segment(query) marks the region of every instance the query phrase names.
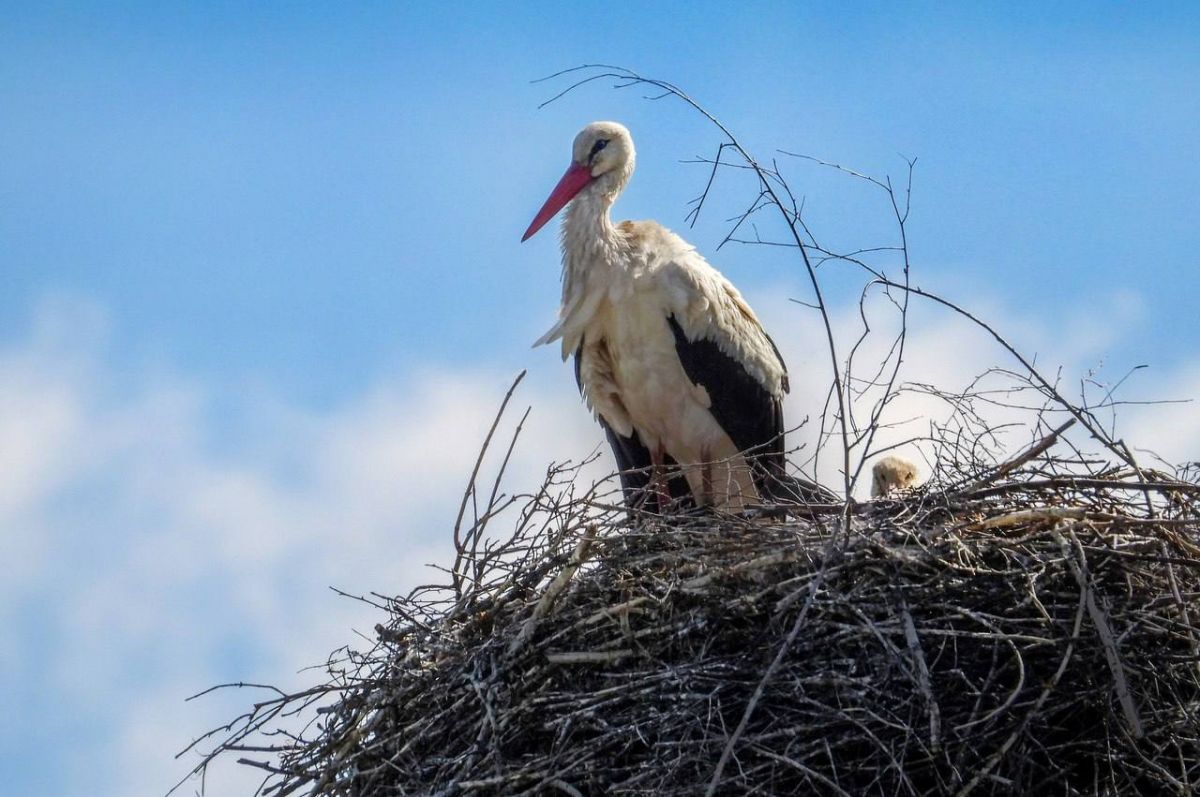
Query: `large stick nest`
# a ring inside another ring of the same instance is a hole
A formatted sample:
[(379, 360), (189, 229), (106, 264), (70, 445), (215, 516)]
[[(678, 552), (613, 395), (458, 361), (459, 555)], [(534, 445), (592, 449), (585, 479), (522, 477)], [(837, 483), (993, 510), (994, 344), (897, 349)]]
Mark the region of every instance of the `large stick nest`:
[(815, 509), (807, 519), (704, 517), (628, 520), (623, 512), (597, 510), (596, 494), (572, 498), (544, 488), (522, 513), (510, 540), (464, 548), (450, 586), (391, 600), (373, 651), (338, 658), (328, 686), (259, 703), (225, 749), (256, 750), (248, 735), (318, 696), (327, 700), (305, 732), (242, 762), (268, 770), (265, 792), (339, 795), (570, 794), (1190, 794), (1200, 783), (1200, 570), (1195, 484), (1145, 473), (1047, 477), (1041, 469), (1011, 473), (997, 483), (923, 492), (897, 500)]

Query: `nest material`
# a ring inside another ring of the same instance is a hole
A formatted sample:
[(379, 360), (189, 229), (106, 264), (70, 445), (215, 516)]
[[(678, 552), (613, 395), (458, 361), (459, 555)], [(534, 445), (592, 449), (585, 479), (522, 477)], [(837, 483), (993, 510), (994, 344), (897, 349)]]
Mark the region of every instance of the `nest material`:
[[(450, 588), (394, 601), (375, 650), (337, 665), (332, 702), (304, 738), (278, 747), (273, 761), (246, 761), (275, 773), (265, 791), (343, 795), (570, 794), (890, 794), (1191, 794), (1200, 784), (1200, 572), (1195, 487), (1175, 481), (1138, 485), (1121, 478), (1039, 479), (1025, 475), (1000, 485), (838, 508), (803, 520), (704, 518), (648, 521), (631, 527), (620, 512), (597, 517), (584, 499), (550, 506), (544, 527), (533, 529), (526, 512), (512, 541), (476, 551)], [(311, 690), (278, 705), (313, 699)]]

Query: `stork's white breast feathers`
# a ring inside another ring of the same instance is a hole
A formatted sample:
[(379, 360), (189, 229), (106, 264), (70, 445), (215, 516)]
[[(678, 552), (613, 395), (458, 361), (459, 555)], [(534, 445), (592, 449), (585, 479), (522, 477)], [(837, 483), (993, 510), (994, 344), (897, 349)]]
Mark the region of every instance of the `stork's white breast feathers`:
[[(580, 345), (599, 344), (609, 331), (606, 317), (616, 305), (624, 312), (653, 312), (665, 319), (673, 315), (689, 340), (712, 340), (723, 353), (737, 360), (773, 397), (787, 391), (786, 369), (754, 313), (735, 287), (682, 238), (653, 221), (623, 221), (617, 226), (624, 244), (617, 264), (612, 257), (587, 258), (585, 253), (565, 253), (564, 294), (559, 320), (535, 345), (561, 339), (563, 359), (573, 355)], [(597, 370), (585, 383), (592, 386), (590, 400), (597, 405), (606, 403), (595, 387), (608, 381), (601, 377), (612, 370), (601, 365), (609, 360), (609, 352), (595, 352), (587, 360), (595, 363)]]
[(606, 340), (602, 339), (585, 341), (577, 361), (580, 388), (589, 407), (606, 420), (617, 433), (624, 437), (630, 437), (634, 429), (629, 413), (621, 397), (621, 391), (617, 381), (611, 353)]

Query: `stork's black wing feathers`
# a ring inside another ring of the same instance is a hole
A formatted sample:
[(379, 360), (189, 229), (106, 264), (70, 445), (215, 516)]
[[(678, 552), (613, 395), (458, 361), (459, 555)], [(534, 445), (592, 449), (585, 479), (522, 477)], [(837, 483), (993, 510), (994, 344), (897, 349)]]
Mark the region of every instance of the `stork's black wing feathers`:
[(730, 437), (739, 450), (781, 459), (784, 452), (782, 406), (781, 400), (775, 397), (734, 358), (723, 352), (715, 341), (704, 339), (690, 341), (674, 316), (667, 318), (675, 340), (676, 350), (685, 372), (691, 381), (705, 388), (711, 401), (710, 410), (718, 423)]
[[(637, 434), (635, 429), (628, 438), (614, 431), (604, 418), (597, 414), (597, 420), (604, 430), (616, 460), (626, 504), (631, 507), (639, 505), (643, 500), (650, 479), (652, 463), (650, 453)], [(687, 479), (677, 471), (667, 482), (669, 495), (676, 506), (682, 509), (695, 505)], [(581, 366), (582, 342), (574, 357), (574, 368), (577, 385), (582, 395)], [(664, 462), (668, 469), (676, 468), (677, 463), (668, 456)]]
[(725, 430), (737, 448), (749, 457), (756, 486), (765, 497), (779, 496), (781, 483), (787, 479), (784, 442), (784, 427), (781, 399), (775, 397), (735, 359), (722, 351), (715, 341), (703, 339), (690, 341), (676, 319), (672, 316), (667, 319), (674, 336), (677, 352), (685, 372), (691, 381), (705, 388), (711, 401), (710, 411), (719, 425)]
[[(838, 501), (837, 496), (819, 484), (787, 474), (786, 465), (782, 400), (771, 395), (737, 360), (721, 351), (713, 340), (689, 341), (673, 315), (668, 321), (674, 336), (678, 356), (689, 379), (705, 388), (711, 401), (710, 411), (740, 451), (744, 452), (750, 462), (755, 483), (764, 498), (781, 503), (832, 503)], [(767, 339), (784, 369), (783, 391), (787, 391), (786, 367), (774, 342), (768, 335)]]

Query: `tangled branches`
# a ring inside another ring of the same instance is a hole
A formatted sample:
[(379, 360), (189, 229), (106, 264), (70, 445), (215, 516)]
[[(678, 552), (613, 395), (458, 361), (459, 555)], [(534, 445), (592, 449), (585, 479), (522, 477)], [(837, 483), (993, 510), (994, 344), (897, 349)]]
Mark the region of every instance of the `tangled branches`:
[[(1200, 620), (1193, 609), (1200, 594), (1199, 487), (1158, 474), (1048, 477), (1055, 463), (1045, 450), (995, 479), (981, 473), (967, 489), (929, 489), (901, 500), (856, 505), (844, 530), (838, 514), (793, 521), (707, 517), (631, 524), (595, 490), (562, 500), (571, 470), (552, 469), (547, 485), (521, 511), (514, 536), (491, 549), (487, 565), (459, 583), (393, 600), (376, 646), (330, 684), (336, 696), (307, 731), (246, 762), (272, 772), (264, 794), (592, 794), (803, 793), (826, 794), (1188, 794), (1200, 783)], [(307, 692), (269, 700), (221, 745), (225, 751), (263, 751), (249, 742), (260, 716), (313, 698)], [(783, 652), (771, 679), (762, 677), (778, 650)], [(713, 775), (730, 741), (729, 765)], [(844, 535), (846, 544), (828, 547), (832, 535)]]

